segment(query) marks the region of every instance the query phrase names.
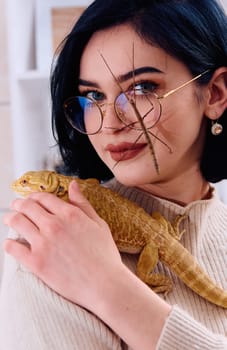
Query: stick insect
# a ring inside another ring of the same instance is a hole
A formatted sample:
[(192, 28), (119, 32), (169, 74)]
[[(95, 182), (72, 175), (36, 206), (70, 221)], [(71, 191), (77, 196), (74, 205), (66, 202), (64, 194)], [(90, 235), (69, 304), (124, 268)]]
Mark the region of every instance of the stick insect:
[[(151, 109), (149, 109), (142, 117), (136, 105), (135, 90), (134, 93), (134, 98), (130, 98), (127, 93), (123, 90), (121, 85), (117, 78), (114, 74), (110, 66), (105, 58), (101, 52), (99, 53), (104, 63), (114, 79), (118, 86), (120, 90), (125, 96), (128, 101), (132, 107), (134, 111), (138, 121), (140, 125), (140, 128), (136, 130), (142, 130), (141, 134), (137, 137), (134, 143), (135, 145), (139, 140), (141, 138), (143, 134), (144, 135), (149, 147), (153, 160), (155, 169), (158, 175), (159, 173), (160, 175), (160, 170), (153, 143), (150, 136), (151, 135), (154, 137), (167, 147), (170, 153), (172, 152), (171, 148), (162, 140), (156, 135), (149, 130), (146, 126), (144, 122), (145, 117), (152, 111), (154, 107), (152, 103), (151, 104)], [(132, 53), (132, 60), (133, 72), (135, 72), (134, 53), (134, 46), (133, 44)], [(152, 127), (159, 121), (161, 114), (161, 104), (160, 106), (160, 115), (157, 121), (156, 121)], [(124, 159), (124, 154), (121, 159), (117, 161), (114, 167), (123, 159)], [(133, 82), (135, 86), (135, 76), (133, 76)], [(132, 125), (130, 124), (129, 124), (124, 127), (129, 127)]]

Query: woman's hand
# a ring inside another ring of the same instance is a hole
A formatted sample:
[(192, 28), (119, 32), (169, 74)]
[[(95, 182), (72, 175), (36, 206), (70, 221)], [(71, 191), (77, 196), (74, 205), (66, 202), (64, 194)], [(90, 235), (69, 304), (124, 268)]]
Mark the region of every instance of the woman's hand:
[(156, 295), (121, 262), (121, 258), (113, 239), (108, 226), (97, 214), (81, 193), (76, 182), (71, 182), (69, 189), (70, 204), (65, 202), (53, 195), (46, 193), (34, 193), (26, 199), (16, 199), (12, 204), (13, 211), (4, 217), (4, 223), (11, 227), (29, 243), (27, 245), (15, 240), (7, 239), (4, 246), (5, 250), (41, 279), (50, 287), (65, 298), (86, 308), (93, 312), (112, 328), (134, 350), (147, 349), (151, 350), (155, 349), (166, 318), (172, 308)]
[(103, 287), (122, 264), (121, 259), (108, 226), (98, 215), (80, 191), (76, 182), (70, 183), (69, 192), (70, 203), (66, 203), (52, 194), (44, 193), (34, 193), (25, 199), (17, 199), (13, 201), (12, 206), (13, 211), (4, 217), (4, 223), (9, 226), (25, 239), (28, 243), (27, 245), (15, 240), (7, 239), (4, 245), (5, 250), (62, 296), (72, 301), (90, 309), (99, 303), (103, 291)]

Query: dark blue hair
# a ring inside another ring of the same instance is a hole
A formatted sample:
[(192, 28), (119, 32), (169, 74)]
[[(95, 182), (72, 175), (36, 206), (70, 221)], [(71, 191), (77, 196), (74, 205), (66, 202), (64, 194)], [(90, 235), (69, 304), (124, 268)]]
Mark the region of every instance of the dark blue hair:
[[(126, 23), (130, 24), (137, 34), (147, 42), (163, 49), (169, 54), (184, 63), (194, 77), (209, 68), (211, 72), (199, 79), (198, 84), (207, 84), (216, 68), (227, 65), (227, 20), (226, 15), (220, 4), (214, 0), (103, 0), (96, 0), (86, 9), (72, 30), (59, 47), (51, 78), (52, 110), (52, 119), (53, 131), (58, 144), (63, 161), (65, 172), (75, 174), (82, 178), (95, 177), (101, 180), (107, 180), (113, 176), (111, 172), (100, 159), (93, 148), (87, 136), (79, 133), (71, 128), (64, 115), (63, 104), (66, 99), (78, 93), (77, 89), (81, 56), (86, 45), (94, 32)], [(215, 182), (227, 178), (227, 164), (224, 160), (227, 147), (227, 111), (225, 111), (220, 120), (224, 130), (222, 134), (217, 137), (212, 135), (210, 131), (210, 125), (207, 125), (207, 133), (201, 163), (201, 168), (203, 175), (208, 181)]]

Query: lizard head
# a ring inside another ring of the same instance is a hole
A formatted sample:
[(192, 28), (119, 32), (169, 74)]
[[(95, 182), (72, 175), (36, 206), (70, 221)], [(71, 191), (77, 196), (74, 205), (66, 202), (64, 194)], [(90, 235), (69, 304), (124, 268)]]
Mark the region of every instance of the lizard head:
[(47, 192), (54, 193), (57, 189), (59, 184), (59, 180), (55, 175), (54, 177), (55, 172), (46, 170), (42, 170), (44, 171), (31, 171), (27, 172), (24, 174), (19, 178), (12, 183), (11, 188), (12, 188), (14, 192), (23, 196), (26, 196), (33, 192)]

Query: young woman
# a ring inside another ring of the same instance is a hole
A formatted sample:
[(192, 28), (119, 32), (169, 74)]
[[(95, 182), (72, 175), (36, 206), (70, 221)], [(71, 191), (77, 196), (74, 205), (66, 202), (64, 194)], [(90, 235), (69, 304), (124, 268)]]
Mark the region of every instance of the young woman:
[[(224, 12), (215, 0), (159, 0), (139, 1), (119, 0), (96, 0), (83, 14), (64, 42), (54, 66), (52, 78), (53, 124), (65, 167), (65, 171), (76, 174), (82, 178), (95, 177), (105, 182), (107, 186), (140, 205), (149, 213), (158, 211), (171, 222), (178, 215), (187, 215), (181, 226), (185, 231), (180, 242), (196, 259), (198, 263), (221, 288), (227, 291), (227, 208), (218, 198), (210, 183), (227, 178), (227, 166), (225, 160), (227, 141), (227, 21)], [(25, 199), (16, 199), (12, 204), (12, 212), (3, 219), (24, 240), (7, 239), (4, 246), (7, 253), (1, 295), (0, 322), (0, 339), (4, 350), (132, 349), (136, 350), (157, 349), (171, 350), (208, 349), (227, 349), (227, 310), (207, 301), (190, 290), (160, 261), (154, 271), (169, 276), (173, 283), (173, 290), (167, 295), (157, 294), (135, 276), (138, 255), (119, 254), (107, 225), (96, 213), (80, 192), (74, 181), (69, 188), (70, 203), (65, 203), (51, 194), (35, 193)]]

